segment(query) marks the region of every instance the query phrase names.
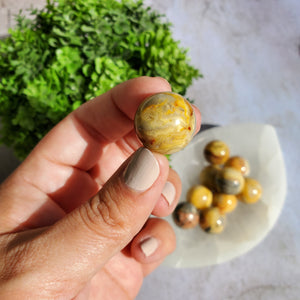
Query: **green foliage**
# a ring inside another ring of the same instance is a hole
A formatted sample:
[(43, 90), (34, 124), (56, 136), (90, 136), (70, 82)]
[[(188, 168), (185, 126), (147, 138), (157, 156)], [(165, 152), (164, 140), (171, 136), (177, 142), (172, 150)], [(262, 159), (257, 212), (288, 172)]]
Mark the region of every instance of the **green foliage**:
[(0, 116), (2, 121), (1, 142), (13, 147), (19, 158), (24, 158), (40, 139), (61, 119), (84, 102), (107, 91), (117, 84), (131, 78), (144, 75), (165, 77), (171, 84), (174, 92), (184, 95), (192, 80), (200, 76), (199, 71), (188, 64), (187, 50), (180, 47), (178, 42), (171, 37), (171, 24), (165, 21), (163, 16), (144, 6), (142, 1), (122, 0), (48, 0), (44, 10), (31, 10), (32, 20), (17, 15), (17, 25), (8, 38), (0, 41)]

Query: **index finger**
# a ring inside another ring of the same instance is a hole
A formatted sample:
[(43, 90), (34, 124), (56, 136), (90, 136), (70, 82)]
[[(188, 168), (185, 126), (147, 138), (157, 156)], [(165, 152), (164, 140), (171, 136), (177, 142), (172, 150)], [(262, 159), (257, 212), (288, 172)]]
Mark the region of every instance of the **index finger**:
[(148, 96), (155, 93), (172, 90), (169, 84), (164, 78), (139, 77), (125, 82), (117, 86), (106, 93), (94, 99), (89, 101), (72, 113), (53, 129), (38, 147), (38, 151), (43, 152), (46, 157), (50, 157), (51, 161), (70, 166), (74, 166), (83, 170), (89, 170), (97, 161), (98, 157), (99, 145), (103, 146), (108, 143), (112, 143), (128, 134), (134, 127), (133, 123), (134, 115), (140, 103)]

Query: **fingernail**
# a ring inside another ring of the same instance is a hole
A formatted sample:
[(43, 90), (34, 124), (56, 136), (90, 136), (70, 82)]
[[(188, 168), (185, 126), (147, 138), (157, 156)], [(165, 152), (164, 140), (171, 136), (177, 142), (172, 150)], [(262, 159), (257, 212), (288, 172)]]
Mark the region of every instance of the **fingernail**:
[(142, 251), (146, 257), (148, 257), (154, 253), (157, 249), (159, 244), (157, 239), (152, 237), (149, 238), (143, 241), (140, 245)]
[(159, 165), (155, 157), (150, 150), (144, 148), (140, 148), (135, 154), (126, 169), (124, 175), (124, 180), (127, 186), (137, 191), (144, 191), (151, 187), (154, 182), (155, 182), (159, 175), (160, 170), (159, 169)]
[(176, 192), (176, 190), (174, 186), (171, 182), (167, 181), (163, 189), (162, 194), (170, 206), (172, 204), (175, 198)]

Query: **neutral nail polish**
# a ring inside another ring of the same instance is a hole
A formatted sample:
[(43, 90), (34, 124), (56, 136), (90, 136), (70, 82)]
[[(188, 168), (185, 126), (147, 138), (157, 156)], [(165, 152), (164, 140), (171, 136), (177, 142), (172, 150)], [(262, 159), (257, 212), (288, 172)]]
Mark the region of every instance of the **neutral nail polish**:
[(157, 249), (159, 244), (157, 239), (151, 237), (143, 241), (140, 245), (142, 251), (146, 257), (148, 257), (152, 255)]
[(126, 185), (133, 189), (137, 191), (144, 191), (151, 187), (158, 177), (160, 171), (158, 162), (155, 157), (150, 150), (144, 148), (140, 148), (135, 154), (126, 169), (124, 175), (124, 180)]
[(163, 189), (162, 194), (170, 206), (172, 204), (175, 198), (176, 192), (176, 190), (174, 186), (171, 182), (167, 181)]

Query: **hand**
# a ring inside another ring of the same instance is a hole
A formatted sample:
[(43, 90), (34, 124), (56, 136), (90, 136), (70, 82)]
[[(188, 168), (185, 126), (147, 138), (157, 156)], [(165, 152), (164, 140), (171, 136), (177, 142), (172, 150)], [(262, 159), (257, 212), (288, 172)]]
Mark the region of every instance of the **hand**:
[[(172, 212), (176, 205), (181, 191), (181, 184), (178, 175), (171, 169), (165, 156), (151, 152), (142, 147), (135, 134), (133, 126), (133, 120), (136, 109), (143, 99), (152, 94), (163, 91), (170, 91), (169, 83), (160, 78), (141, 77), (121, 84), (104, 94), (86, 103), (69, 115), (48, 133), (19, 167), (0, 187), (0, 299), (132, 299), (137, 295), (144, 277), (156, 268), (175, 247), (175, 236), (171, 227), (166, 221), (156, 218), (149, 218), (150, 214), (160, 217), (166, 216)], [(200, 113), (195, 109), (198, 121), (200, 120)]]

